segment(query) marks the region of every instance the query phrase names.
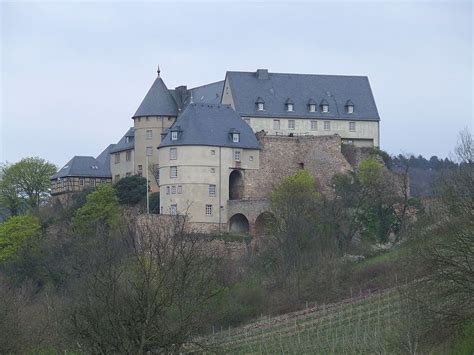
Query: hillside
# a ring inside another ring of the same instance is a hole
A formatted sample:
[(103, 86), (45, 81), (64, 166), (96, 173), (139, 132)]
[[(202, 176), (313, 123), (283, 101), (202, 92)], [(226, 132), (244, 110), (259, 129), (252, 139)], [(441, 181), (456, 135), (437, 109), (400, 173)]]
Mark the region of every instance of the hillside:
[[(396, 327), (400, 318), (400, 298), (399, 291), (395, 289), (391, 289), (346, 300), (338, 303), (309, 307), (303, 310), (276, 317), (264, 318), (256, 322), (234, 329), (223, 330), (206, 339), (200, 339), (196, 342), (203, 344), (211, 351), (230, 353), (261, 354), (288, 353), (368, 353), (389, 351), (392, 343), (396, 336)], [(197, 349), (189, 349), (191, 353)]]

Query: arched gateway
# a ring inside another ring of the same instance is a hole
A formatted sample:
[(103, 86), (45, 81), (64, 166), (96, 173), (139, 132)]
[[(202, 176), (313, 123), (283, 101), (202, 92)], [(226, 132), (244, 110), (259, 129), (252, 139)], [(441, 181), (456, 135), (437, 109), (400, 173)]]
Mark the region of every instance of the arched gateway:
[(242, 214), (239, 213), (232, 216), (229, 221), (229, 229), (231, 232), (240, 233), (249, 233), (250, 228), (249, 227), (249, 222), (247, 218)]

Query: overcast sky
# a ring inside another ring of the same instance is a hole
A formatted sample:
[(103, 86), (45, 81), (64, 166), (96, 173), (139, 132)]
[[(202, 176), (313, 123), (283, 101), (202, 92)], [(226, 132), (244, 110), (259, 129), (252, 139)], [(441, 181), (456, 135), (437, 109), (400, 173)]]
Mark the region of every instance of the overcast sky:
[(465, 127), (473, 128), (473, 42), (473, 7), (471, 1), (421, 2), (281, 2), (277, 3), (181, 2), (101, 2), (1, 2), (1, 138), (0, 160), (13, 162), (27, 156), (39, 156), (61, 166), (75, 155), (97, 155), (110, 143), (115, 143), (133, 123), (131, 118), (156, 76), (156, 65), (160, 64), (162, 77), (169, 88), (184, 84), (190, 87), (224, 79), (226, 70), (253, 71), (258, 68), (267, 68), (272, 72), (359, 75), (368, 75), (381, 118), (381, 148), (391, 153), (409, 153), (445, 157), (454, 147), (458, 131)]

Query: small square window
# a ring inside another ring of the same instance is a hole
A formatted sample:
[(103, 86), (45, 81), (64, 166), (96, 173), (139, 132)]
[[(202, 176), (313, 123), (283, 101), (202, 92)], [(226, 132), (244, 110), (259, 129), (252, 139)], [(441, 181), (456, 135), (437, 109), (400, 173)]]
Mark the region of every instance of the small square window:
[(250, 157), (249, 155), (249, 161), (253, 161), (254, 159), (255, 158), (251, 155)]
[(79, 179), (80, 186), (84, 186), (84, 179), (80, 178), (82, 179)]
[(234, 143), (236, 143), (240, 141), (239, 136), (241, 135), (238, 133), (233, 133), (232, 135), (232, 139)]
[(205, 212), (206, 216), (212, 216), (212, 214), (213, 210), (212, 205), (206, 205), (205, 208)]
[(115, 154), (115, 164), (121, 163), (120, 162), (120, 152), (116, 153)]
[(178, 132), (176, 131), (172, 131), (171, 134), (171, 140), (173, 140), (173, 141), (178, 139)]
[(170, 160), (176, 160), (177, 158), (177, 148), (170, 148)]
[(91, 186), (95, 187), (96, 183), (95, 179), (91, 179), (90, 182), (90, 186)]
[(259, 111), (263, 111), (264, 109), (264, 104), (262, 103), (258, 103), (258, 109)]
[(126, 161), (131, 161), (131, 151), (126, 151)]
[(177, 167), (175, 166), (171, 166), (170, 169), (170, 178), (176, 178), (177, 176)]
[(234, 160), (236, 161), (240, 161), (241, 156), (241, 152), (239, 151), (234, 151)]
[(210, 172), (213, 173), (215, 173), (215, 168), (210, 168)]
[(312, 112), (316, 112), (316, 104), (310, 104), (309, 107), (309, 111)]
[(287, 111), (289, 112), (291, 112), (295, 109), (294, 108), (293, 104), (288, 104), (287, 107)]
[(273, 129), (276, 130), (280, 130), (280, 120), (273, 120)]
[(151, 140), (153, 136), (153, 131), (151, 130), (146, 130), (146, 138), (147, 140)]
[(178, 185), (177, 188), (177, 192), (178, 194), (182, 194), (182, 185)]
[(216, 185), (211, 184), (210, 186), (209, 184), (209, 196), (215, 196), (216, 194)]
[(177, 215), (177, 204), (172, 204), (170, 207), (170, 214), (173, 215)]
[(289, 120), (288, 123), (288, 129), (295, 129), (295, 120)]
[(331, 122), (329, 121), (324, 121), (324, 130), (329, 131), (331, 128)]
[(347, 107), (347, 113), (352, 114), (354, 111), (354, 106), (350, 105), (348, 106)]
[(311, 130), (316, 131), (317, 129), (317, 121), (311, 121)]
[(176, 186), (173, 185), (171, 188), (171, 194), (176, 194)]
[(153, 154), (153, 147), (146, 147), (146, 155), (148, 156), (152, 156)]
[(216, 153), (216, 151), (214, 150), (209, 151), (212, 153), (210, 154), (214, 156)]
[(166, 189), (166, 194), (169, 195), (170, 193), (170, 186), (167, 186)]
[(126, 175), (128, 177), (132, 175), (132, 172), (127, 172)]
[(349, 122), (349, 131), (351, 132), (355, 132), (356, 130), (356, 122)]
[(322, 109), (323, 113), (328, 113), (329, 111), (329, 106), (327, 105), (322, 105)]

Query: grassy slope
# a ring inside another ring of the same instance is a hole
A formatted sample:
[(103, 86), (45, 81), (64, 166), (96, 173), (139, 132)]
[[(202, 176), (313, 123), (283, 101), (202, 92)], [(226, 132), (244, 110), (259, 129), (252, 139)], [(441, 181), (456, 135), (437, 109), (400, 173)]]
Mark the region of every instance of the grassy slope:
[(400, 308), (398, 291), (392, 289), (362, 297), (348, 300), (334, 304), (318, 306), (272, 318), (267, 318), (245, 326), (231, 330), (219, 332), (204, 340), (209, 349), (217, 352), (255, 354), (296, 353), (334, 353), (343, 354), (385, 352), (390, 351), (392, 345), (393, 331), (397, 322)]

